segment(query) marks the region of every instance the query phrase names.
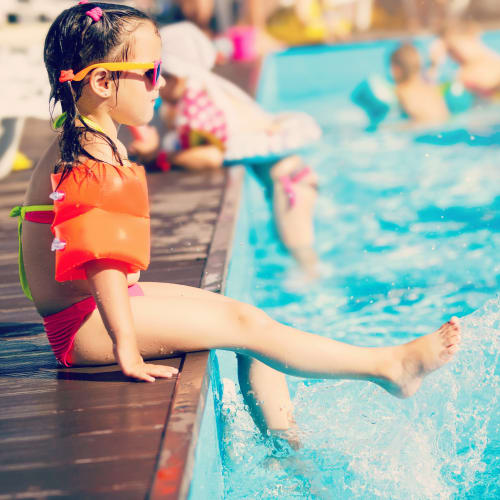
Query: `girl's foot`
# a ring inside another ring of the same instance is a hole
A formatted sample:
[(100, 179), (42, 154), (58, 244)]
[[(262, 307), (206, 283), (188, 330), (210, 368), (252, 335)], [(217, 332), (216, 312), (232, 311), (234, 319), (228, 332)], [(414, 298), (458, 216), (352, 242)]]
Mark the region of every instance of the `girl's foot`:
[(449, 362), (458, 350), (461, 338), (459, 321), (457, 317), (452, 317), (450, 321), (442, 325), (437, 331), (400, 346), (394, 347), (394, 362), (387, 370), (383, 381), (377, 381), (378, 384), (396, 397), (405, 398), (413, 395), (419, 388), (424, 377)]

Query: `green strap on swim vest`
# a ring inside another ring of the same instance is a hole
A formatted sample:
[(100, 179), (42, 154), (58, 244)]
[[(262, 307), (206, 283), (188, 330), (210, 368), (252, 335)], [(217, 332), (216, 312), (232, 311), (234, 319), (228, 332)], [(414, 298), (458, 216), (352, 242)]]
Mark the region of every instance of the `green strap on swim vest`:
[[(19, 217), (18, 224), (19, 252), (18, 259), (20, 284), (26, 297), (33, 301), (33, 299), (26, 276), (22, 250), (22, 224), (25, 218), (25, 214), (29, 212), (46, 211), (53, 211), (53, 205), (31, 205), (29, 206), (17, 206), (12, 209), (10, 213), (10, 217)], [(101, 133), (105, 134), (104, 130), (92, 120), (80, 114), (79, 118), (88, 126)], [(53, 128), (57, 129), (63, 126), (68, 114), (65, 112), (56, 118), (53, 124)]]
[[(96, 123), (88, 117), (81, 115), (77, 116), (88, 126), (101, 133), (105, 134), (104, 130)], [(56, 130), (64, 125), (68, 113), (64, 112), (54, 120), (53, 127)]]
[(53, 210), (53, 205), (33, 205), (29, 206), (17, 206), (12, 209), (10, 213), (10, 217), (19, 217), (18, 224), (19, 253), (18, 255), (19, 277), (21, 286), (26, 297), (33, 301), (33, 298), (27, 281), (24, 264), (22, 249), (22, 222), (24, 221), (25, 215), (28, 212), (46, 211)]

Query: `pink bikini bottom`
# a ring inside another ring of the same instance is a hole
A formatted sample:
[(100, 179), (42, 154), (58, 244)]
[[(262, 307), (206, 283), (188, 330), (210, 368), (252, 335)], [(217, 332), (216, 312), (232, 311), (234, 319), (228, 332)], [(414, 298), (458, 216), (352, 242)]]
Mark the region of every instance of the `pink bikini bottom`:
[[(43, 319), (44, 326), (49, 342), (57, 360), (65, 366), (70, 367), (72, 363), (70, 352), (73, 346), (75, 336), (81, 326), (91, 313), (95, 310), (97, 306), (93, 297), (90, 297), (74, 304), (63, 310), (45, 317)], [(143, 296), (144, 294), (140, 286), (136, 283), (128, 288), (129, 297), (138, 296)]]

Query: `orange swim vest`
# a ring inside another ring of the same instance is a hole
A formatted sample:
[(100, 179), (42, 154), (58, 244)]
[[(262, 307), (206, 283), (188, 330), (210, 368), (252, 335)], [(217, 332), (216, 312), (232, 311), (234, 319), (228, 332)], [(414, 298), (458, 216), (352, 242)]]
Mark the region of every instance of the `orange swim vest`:
[(90, 160), (74, 166), (70, 173), (61, 181), (61, 173), (51, 175), (53, 193), (55, 218), (51, 228), (55, 237), (52, 247), (56, 255), (56, 266), (55, 279), (60, 282), (87, 278), (82, 265), (95, 259), (112, 259), (126, 265), (127, 274), (148, 268), (150, 256), (150, 235), (148, 195), (144, 167), (134, 164), (127, 166), (116, 166), (101, 162)]

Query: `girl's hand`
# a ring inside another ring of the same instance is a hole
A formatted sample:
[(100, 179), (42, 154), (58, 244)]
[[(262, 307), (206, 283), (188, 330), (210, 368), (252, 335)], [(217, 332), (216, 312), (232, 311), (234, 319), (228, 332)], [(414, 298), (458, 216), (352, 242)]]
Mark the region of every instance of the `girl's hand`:
[(113, 349), (117, 361), (123, 373), (128, 377), (147, 382), (155, 382), (155, 378), (172, 378), (172, 376), (178, 373), (178, 369), (173, 367), (161, 365), (150, 364), (146, 364), (137, 349), (125, 348), (119, 348), (114, 344)]

